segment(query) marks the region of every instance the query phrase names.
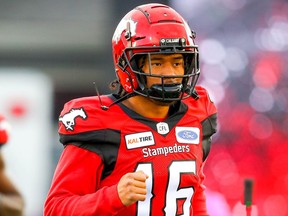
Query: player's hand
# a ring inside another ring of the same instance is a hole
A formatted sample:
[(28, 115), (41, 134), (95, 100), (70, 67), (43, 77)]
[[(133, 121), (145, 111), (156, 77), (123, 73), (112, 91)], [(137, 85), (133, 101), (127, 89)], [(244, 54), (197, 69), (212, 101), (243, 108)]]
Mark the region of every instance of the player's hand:
[(122, 177), (119, 182), (117, 188), (120, 199), (125, 206), (128, 206), (138, 201), (144, 201), (146, 197), (147, 192), (146, 185), (146, 179), (149, 177), (142, 171), (138, 171), (133, 173), (128, 173), (123, 176)]

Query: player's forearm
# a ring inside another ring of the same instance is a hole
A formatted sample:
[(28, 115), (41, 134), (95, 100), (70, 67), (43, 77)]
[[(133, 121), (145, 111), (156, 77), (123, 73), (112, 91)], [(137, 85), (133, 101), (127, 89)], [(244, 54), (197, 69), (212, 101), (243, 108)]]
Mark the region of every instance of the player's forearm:
[(193, 197), (193, 211), (194, 215), (201, 216), (209, 216), (208, 211), (207, 213), (207, 209), (206, 198), (205, 189), (204, 185), (200, 185), (195, 191), (195, 193)]
[(0, 192), (0, 215), (6, 216), (20, 216), (24, 215), (24, 203), (23, 198), (19, 195), (1, 194)]
[(115, 215), (118, 211), (124, 207), (118, 195), (117, 188), (117, 184), (109, 187), (100, 187), (99, 183), (104, 165), (101, 157), (90, 151), (69, 144), (64, 150), (58, 163), (48, 195), (44, 207), (44, 216), (65, 216), (98, 215)]

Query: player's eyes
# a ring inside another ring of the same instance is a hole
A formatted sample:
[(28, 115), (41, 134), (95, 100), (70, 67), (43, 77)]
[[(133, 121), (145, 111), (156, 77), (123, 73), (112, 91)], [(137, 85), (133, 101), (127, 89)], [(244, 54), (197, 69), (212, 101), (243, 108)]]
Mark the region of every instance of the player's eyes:
[(161, 63), (157, 62), (152, 62), (151, 65), (157, 67), (161, 66)]
[(179, 66), (183, 66), (183, 61), (178, 61), (180, 62), (176, 62), (175, 61), (174, 66), (178, 67)]

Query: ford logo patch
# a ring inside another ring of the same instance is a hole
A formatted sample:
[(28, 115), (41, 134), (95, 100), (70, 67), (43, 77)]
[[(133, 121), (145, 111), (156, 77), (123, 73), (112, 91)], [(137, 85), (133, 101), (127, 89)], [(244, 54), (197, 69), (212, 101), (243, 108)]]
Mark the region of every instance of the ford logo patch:
[(179, 132), (178, 133), (177, 135), (181, 138), (183, 139), (192, 141), (197, 139), (198, 137), (197, 133), (194, 132), (189, 130), (183, 130)]

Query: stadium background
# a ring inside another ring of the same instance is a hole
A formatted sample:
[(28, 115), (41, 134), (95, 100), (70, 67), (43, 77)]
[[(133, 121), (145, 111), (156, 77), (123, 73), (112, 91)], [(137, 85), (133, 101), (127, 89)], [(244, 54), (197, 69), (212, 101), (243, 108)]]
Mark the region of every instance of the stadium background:
[[(206, 165), (206, 184), (209, 190), (209, 203), (218, 203), (211, 212), (211, 216), (223, 215), (244, 215), (244, 207), (240, 204), (243, 200), (243, 181), (248, 178), (254, 181), (253, 205), (254, 215), (265, 216), (288, 216), (288, 210), (288, 88), (288, 0), (282, 0), (174, 0), (158, 2), (170, 5), (183, 14), (197, 34), (197, 42), (200, 48), (201, 65), (202, 75), (199, 83), (208, 89), (219, 110), (219, 131), (214, 138), (212, 150)], [(52, 100), (48, 102), (51, 107), (51, 117), (47, 123), (52, 125), (50, 145), (47, 152), (49, 169), (33, 174), (41, 176), (45, 172), (49, 177), (43, 181), (44, 191), (41, 195), (44, 199), (62, 148), (58, 141), (57, 132), (57, 118), (65, 102), (75, 97), (96, 95), (93, 83), (94, 80), (102, 94), (109, 93), (108, 84), (114, 77), (110, 44), (113, 32), (117, 24), (124, 14), (138, 4), (151, 2), (152, 1), (106, 0), (92, 0), (74, 1), (68, 0), (10, 1), (0, 0), (0, 73), (13, 73), (13, 69), (26, 71), (31, 69), (44, 76), (52, 83)], [(41, 215), (42, 206), (31, 206), (27, 212), (28, 216)], [(15, 115), (4, 104), (0, 104), (0, 110), (9, 115)], [(43, 92), (45, 86), (36, 87)], [(15, 179), (16, 185), (22, 179)], [(32, 150), (26, 148), (27, 154)], [(28, 137), (20, 137), (24, 140)]]

